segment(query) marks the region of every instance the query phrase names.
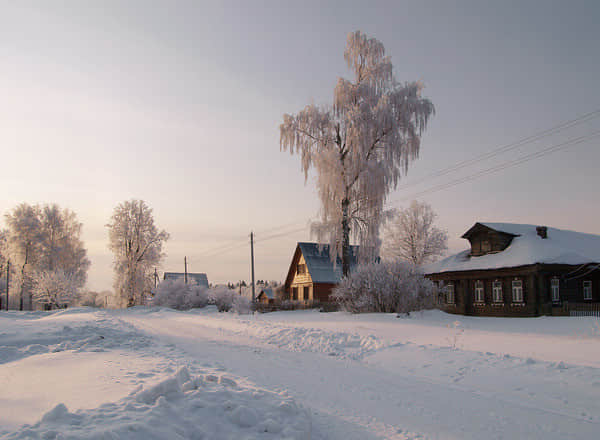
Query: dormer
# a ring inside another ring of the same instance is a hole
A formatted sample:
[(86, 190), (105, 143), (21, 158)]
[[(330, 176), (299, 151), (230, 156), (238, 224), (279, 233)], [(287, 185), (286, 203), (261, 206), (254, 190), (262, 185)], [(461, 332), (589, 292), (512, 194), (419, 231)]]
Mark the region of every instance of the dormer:
[(507, 248), (517, 235), (493, 229), (481, 223), (477, 223), (467, 231), (462, 237), (463, 238), (468, 239), (471, 245), (471, 256), (480, 256), (488, 254), (500, 252)]

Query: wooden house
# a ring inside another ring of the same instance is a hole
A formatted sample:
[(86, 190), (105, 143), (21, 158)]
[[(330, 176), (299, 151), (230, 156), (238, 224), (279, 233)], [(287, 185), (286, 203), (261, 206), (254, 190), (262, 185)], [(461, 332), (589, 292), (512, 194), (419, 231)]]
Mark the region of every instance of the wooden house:
[[(188, 283), (192, 283), (208, 288), (209, 284), (206, 273), (187, 273), (187, 279)], [(165, 272), (163, 279), (166, 280), (175, 280), (179, 279), (184, 280), (186, 275), (185, 273), (175, 272)]]
[(275, 296), (274, 292), (272, 288), (264, 287), (266, 288), (262, 288), (256, 298), (257, 302), (261, 303), (262, 304), (274, 304), (275, 302)]
[[(299, 242), (296, 247), (284, 286), (287, 298), (294, 301), (311, 301), (328, 302), (331, 290), (338, 284), (342, 277), (342, 266), (340, 257), (335, 263), (330, 259), (329, 245), (321, 245), (317, 243)], [(358, 246), (351, 246), (351, 260), (350, 265), (351, 269), (356, 266), (358, 259)]]
[(541, 226), (504, 223), (477, 223), (462, 236), (470, 242), (470, 249), (425, 267), (426, 276), (440, 285), (440, 301), (443, 310), (452, 313), (488, 316), (538, 316), (544, 314), (566, 314), (581, 311), (600, 311), (600, 236)]

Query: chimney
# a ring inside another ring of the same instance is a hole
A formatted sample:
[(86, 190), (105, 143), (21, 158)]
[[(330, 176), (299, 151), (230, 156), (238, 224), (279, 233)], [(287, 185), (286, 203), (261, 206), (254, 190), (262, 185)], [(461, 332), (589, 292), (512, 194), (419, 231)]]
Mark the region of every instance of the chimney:
[(537, 235), (541, 237), (542, 239), (546, 239), (547, 237), (547, 227), (545, 226), (537, 226), (536, 229)]

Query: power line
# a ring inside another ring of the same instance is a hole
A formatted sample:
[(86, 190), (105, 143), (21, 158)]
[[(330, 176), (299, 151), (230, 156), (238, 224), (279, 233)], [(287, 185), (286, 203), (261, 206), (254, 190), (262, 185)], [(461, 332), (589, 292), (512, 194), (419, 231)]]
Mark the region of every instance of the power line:
[(490, 174), (545, 156), (569, 147), (580, 144), (600, 136), (600, 131), (596, 131), (588, 135), (577, 138), (549, 147), (543, 149), (517, 159), (500, 164), (480, 171), (471, 175), (441, 184), (432, 187), (425, 190), (396, 200), (396, 202), (401, 200), (414, 199), (423, 195), (439, 191), (466, 182), (470, 181), (488, 174)]
[(401, 185), (396, 189), (400, 190), (415, 186), (428, 180), (446, 175), (450, 173), (482, 161), (489, 159), (506, 152), (511, 151), (519, 147), (558, 133), (564, 130), (589, 121), (600, 116), (600, 109), (598, 109), (543, 131), (537, 133), (512, 143), (505, 145), (482, 154), (470, 159), (464, 160), (446, 168), (442, 169), (403, 185)]
[[(429, 179), (443, 176), (466, 167), (515, 149), (519, 147), (558, 133), (564, 130), (589, 121), (600, 116), (600, 109), (598, 109), (530, 136), (479, 155), (433, 173), (420, 179), (402, 185), (397, 189), (402, 189), (417, 185)], [(595, 132), (588, 136), (579, 137), (551, 147), (546, 148), (514, 160), (503, 163), (483, 170), (468, 176), (438, 185), (414, 194), (409, 197), (404, 197), (395, 201), (418, 197), (422, 195), (438, 191), (514, 166), (555, 152), (597, 137), (599, 132)], [(204, 258), (216, 256), (247, 246), (249, 237), (244, 236), (239, 239), (230, 241), (225, 244), (204, 251), (193, 258)], [(254, 240), (256, 244), (289, 235), (307, 229), (307, 225), (293, 230), (272, 234), (260, 239), (260, 234), (278, 231), (291, 226), (299, 225), (301, 223), (290, 223), (285, 225), (276, 226), (259, 232), (259, 240)]]

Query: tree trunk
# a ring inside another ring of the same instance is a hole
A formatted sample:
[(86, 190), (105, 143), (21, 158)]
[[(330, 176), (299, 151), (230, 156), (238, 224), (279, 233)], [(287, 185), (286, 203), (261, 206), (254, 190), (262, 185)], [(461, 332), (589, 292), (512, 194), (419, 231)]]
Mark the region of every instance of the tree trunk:
[(344, 278), (348, 276), (350, 271), (350, 229), (348, 217), (349, 200), (347, 197), (342, 200), (342, 271)]

